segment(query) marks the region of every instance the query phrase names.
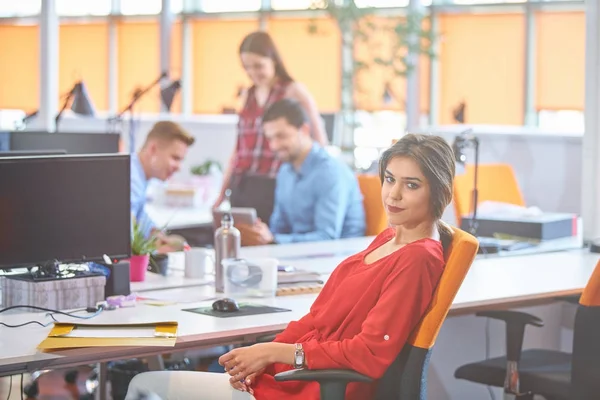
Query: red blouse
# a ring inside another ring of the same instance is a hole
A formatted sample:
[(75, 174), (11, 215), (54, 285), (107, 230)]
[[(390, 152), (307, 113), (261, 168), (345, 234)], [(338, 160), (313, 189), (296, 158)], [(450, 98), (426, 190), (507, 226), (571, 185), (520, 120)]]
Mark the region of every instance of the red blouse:
[[(431, 239), (423, 239), (413, 242), (370, 264), (365, 264), (364, 259), (367, 254), (392, 239), (395, 233), (392, 227), (377, 236), (367, 249), (343, 261), (334, 271), (312, 306), (308, 314), (298, 321), (291, 322), (285, 330), (275, 338), (275, 342), (292, 343), (303, 343), (307, 366), (310, 370), (327, 369), (351, 369), (376, 379), (380, 378), (402, 349), (409, 335), (423, 315), (430, 302), (445, 265), (441, 243)], [(275, 382), (273, 375), (291, 369), (289, 365), (273, 364), (259, 377), (253, 386), (255, 397), (259, 400), (292, 399), (319, 400), (319, 387), (317, 382)], [(346, 398), (350, 400), (372, 399), (377, 383), (350, 383), (347, 387)]]
[(280, 162), (271, 150), (267, 141), (262, 131), (262, 117), (265, 110), (275, 102), (284, 98), (290, 82), (277, 83), (273, 86), (265, 103), (262, 107), (256, 101), (254, 86), (249, 89), (246, 101), (243, 108), (239, 113), (237, 145), (236, 146), (236, 156), (234, 161), (233, 170), (235, 174), (242, 174), (248, 172), (255, 174), (275, 177), (280, 166)]

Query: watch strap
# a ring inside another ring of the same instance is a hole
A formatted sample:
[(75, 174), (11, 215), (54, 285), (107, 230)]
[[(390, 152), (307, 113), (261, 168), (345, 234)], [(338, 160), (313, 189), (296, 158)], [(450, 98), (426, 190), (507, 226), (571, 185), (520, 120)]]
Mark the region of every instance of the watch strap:
[(300, 369), (304, 367), (305, 355), (303, 348), (301, 343), (296, 343), (295, 346), (294, 362), (293, 367), (296, 369)]

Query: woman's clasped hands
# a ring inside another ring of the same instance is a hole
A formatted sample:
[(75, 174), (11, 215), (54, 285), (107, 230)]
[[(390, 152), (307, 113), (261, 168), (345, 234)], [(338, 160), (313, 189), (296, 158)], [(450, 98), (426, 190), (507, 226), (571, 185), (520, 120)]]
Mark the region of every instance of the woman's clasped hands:
[(266, 367), (276, 362), (287, 362), (291, 363), (293, 359), (294, 349), (293, 345), (278, 343), (261, 343), (250, 346), (237, 348), (225, 354), (219, 358), (219, 363), (230, 376), (230, 383), (235, 389), (248, 392), (253, 393), (252, 385), (255, 383), (257, 377), (263, 373)]

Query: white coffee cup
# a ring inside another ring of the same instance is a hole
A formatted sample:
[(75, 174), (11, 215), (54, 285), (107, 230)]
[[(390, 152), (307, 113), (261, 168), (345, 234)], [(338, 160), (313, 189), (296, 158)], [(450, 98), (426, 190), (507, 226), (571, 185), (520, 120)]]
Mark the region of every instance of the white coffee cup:
[(198, 247), (196, 248), (191, 248), (185, 252), (185, 264), (184, 275), (186, 278), (197, 279), (203, 279), (214, 273), (215, 255), (214, 250), (205, 248)]

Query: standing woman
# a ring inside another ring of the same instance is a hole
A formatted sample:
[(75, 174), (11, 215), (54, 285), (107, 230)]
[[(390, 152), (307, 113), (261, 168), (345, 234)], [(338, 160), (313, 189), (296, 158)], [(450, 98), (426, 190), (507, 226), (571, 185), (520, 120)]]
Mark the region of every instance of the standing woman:
[(262, 114), (271, 104), (284, 98), (293, 98), (301, 103), (310, 119), (312, 136), (314, 140), (322, 145), (327, 145), (327, 138), (321, 118), (314, 100), (306, 88), (294, 80), (287, 71), (272, 39), (266, 32), (258, 31), (246, 36), (240, 46), (239, 53), (242, 64), (253, 84), (244, 94), (243, 107), (239, 114), (237, 144), (226, 171), (222, 189), (214, 207), (218, 207), (225, 197), (226, 190), (231, 189), (231, 206), (236, 207), (251, 207), (256, 209), (258, 217), (264, 221), (269, 221), (274, 202), (275, 178), (281, 163), (270, 149), (261, 127)]

